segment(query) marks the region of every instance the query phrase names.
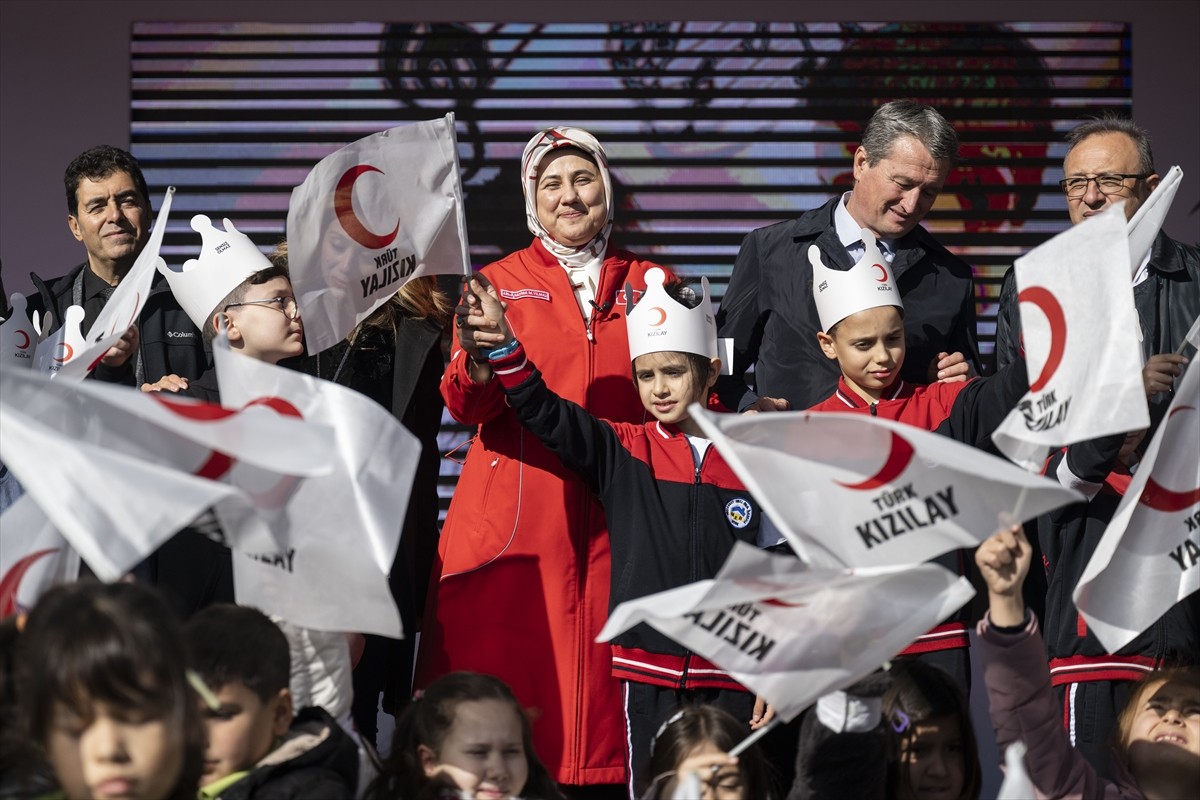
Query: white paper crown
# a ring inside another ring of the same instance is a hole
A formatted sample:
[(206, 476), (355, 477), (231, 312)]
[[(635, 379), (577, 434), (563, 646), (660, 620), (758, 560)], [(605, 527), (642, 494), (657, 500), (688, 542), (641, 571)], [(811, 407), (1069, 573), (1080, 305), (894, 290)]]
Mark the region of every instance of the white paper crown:
[(167, 268), (166, 277), (176, 299), (191, 319), (201, 330), (218, 305), (231, 291), (253, 274), (271, 266), (271, 262), (246, 235), (238, 231), (229, 219), (223, 219), (225, 231), (215, 228), (209, 217), (199, 214), (192, 218), (190, 226), (202, 236), (200, 259), (188, 259), (179, 271)]
[(716, 329), (707, 279), (702, 278), (703, 299), (695, 308), (688, 308), (672, 298), (664, 289), (665, 272), (656, 266), (645, 273), (646, 289), (636, 306), (629, 308), (634, 294), (631, 286), (626, 285), (627, 311), (627, 331), (631, 361), (644, 354), (668, 351), (692, 353), (712, 358), (718, 356)]
[(813, 274), (813, 293), (822, 330), (826, 332), (843, 319), (862, 310), (888, 305), (904, 309), (890, 266), (878, 248), (874, 234), (864, 228), (861, 233), (866, 252), (850, 270), (830, 269), (823, 264), (819, 247), (811, 245), (808, 254)]

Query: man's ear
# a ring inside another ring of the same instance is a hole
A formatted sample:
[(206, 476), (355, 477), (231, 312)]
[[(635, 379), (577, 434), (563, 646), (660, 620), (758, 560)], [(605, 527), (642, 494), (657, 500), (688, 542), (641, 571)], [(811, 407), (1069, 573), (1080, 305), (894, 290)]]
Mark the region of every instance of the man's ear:
[(83, 236), (78, 221), (75, 215), (68, 214), (68, 225), (74, 237), (78, 241), (83, 241)]
[(273, 735), (277, 737), (284, 735), (291, 726), (294, 715), (292, 697), (288, 688), (283, 688), (275, 699), (276, 703), (272, 723)]
[(1145, 182), (1147, 189), (1147, 196), (1155, 190), (1161, 181), (1161, 177), (1156, 173), (1149, 175), (1145, 180)]
[(853, 159), (853, 175), (855, 183), (861, 179), (865, 170), (869, 167), (867, 150), (860, 146), (855, 152)]
[(818, 331), (816, 334), (820, 346), (823, 353), (831, 360), (837, 360), (837, 354), (834, 345), (833, 338), (824, 332)]

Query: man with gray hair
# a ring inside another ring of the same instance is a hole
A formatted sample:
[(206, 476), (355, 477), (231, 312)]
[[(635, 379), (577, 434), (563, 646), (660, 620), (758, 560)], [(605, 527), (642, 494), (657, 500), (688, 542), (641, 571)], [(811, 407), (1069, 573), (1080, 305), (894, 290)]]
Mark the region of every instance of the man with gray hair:
[[(812, 290), (812, 271), (807, 254), (810, 244), (820, 248), (825, 264), (842, 271), (851, 268), (865, 251), (860, 232), (865, 228), (875, 233), (904, 302), (907, 354), (901, 377), (910, 384), (965, 377), (969, 370), (980, 371), (971, 267), (949, 252), (919, 225), (941, 192), (958, 153), (958, 139), (952, 127), (934, 108), (906, 100), (895, 100), (878, 108), (868, 123), (853, 158), (854, 189), (795, 219), (756, 230), (745, 237), (717, 317), (719, 336), (734, 340), (733, 375), (717, 384), (724, 405), (740, 410), (778, 405), (766, 398), (786, 399), (792, 409), (806, 409), (827, 399), (838, 387), (838, 366), (821, 352), (816, 335), (820, 328)], [(741, 378), (754, 365), (753, 391)]]
[[(1200, 311), (1200, 249), (1178, 242), (1160, 231), (1149, 251), (1141, 255), (1133, 278), (1135, 302), (1141, 329), (1142, 357), (1147, 361), (1142, 377), (1158, 419), (1169, 403), (1168, 394), (1186, 359), (1174, 353)], [(1078, 224), (1123, 200), (1126, 219), (1130, 219), (1159, 183), (1148, 133), (1129, 118), (1107, 115), (1081, 123), (1067, 135), (1068, 149), (1063, 165), (1064, 177), (1060, 182), (1072, 224)], [(1010, 267), (1002, 285), (997, 322), (996, 352), (997, 366), (1002, 367), (1018, 358), (1020, 350), (1020, 324), (1014, 271)]]

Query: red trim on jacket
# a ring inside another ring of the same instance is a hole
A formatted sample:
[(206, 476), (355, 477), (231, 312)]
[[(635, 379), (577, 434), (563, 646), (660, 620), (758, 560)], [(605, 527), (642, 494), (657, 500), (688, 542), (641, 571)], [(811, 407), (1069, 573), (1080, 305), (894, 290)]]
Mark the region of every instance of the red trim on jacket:
[(1052, 686), (1059, 686), (1074, 683), (1098, 681), (1138, 681), (1148, 673), (1163, 666), (1161, 660), (1143, 656), (1123, 656), (1106, 655), (1102, 656), (1075, 656), (1051, 659), (1049, 663)]
[(714, 664), (695, 654), (681, 656), (655, 653), (636, 648), (612, 645), (613, 676), (619, 679), (677, 689), (721, 689), (748, 692), (746, 688)]
[(970, 647), (969, 637), (966, 624), (961, 622), (949, 622), (937, 626), (926, 633), (918, 636), (916, 640), (898, 654), (906, 656), (957, 649), (966, 649)]

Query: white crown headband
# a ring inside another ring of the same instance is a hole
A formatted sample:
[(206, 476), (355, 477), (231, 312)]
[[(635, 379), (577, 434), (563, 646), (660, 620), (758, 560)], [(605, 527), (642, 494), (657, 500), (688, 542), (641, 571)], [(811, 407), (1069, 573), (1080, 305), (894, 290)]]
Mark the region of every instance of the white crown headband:
[(826, 332), (843, 319), (862, 310), (888, 305), (904, 309), (890, 266), (878, 248), (875, 235), (864, 228), (861, 233), (866, 252), (850, 270), (831, 269), (824, 265), (819, 248), (814, 245), (809, 246), (808, 257), (813, 271), (813, 293), (822, 330)]
[(626, 284), (627, 331), (631, 361), (644, 354), (668, 351), (694, 353), (711, 359), (718, 356), (716, 329), (707, 279), (701, 278), (703, 294), (701, 302), (694, 308), (688, 308), (671, 297), (664, 289), (666, 273), (656, 266), (645, 273), (646, 289), (636, 306), (632, 306), (633, 290), (631, 285)]
[(237, 230), (229, 219), (223, 219), (224, 231), (215, 227), (209, 217), (199, 214), (192, 218), (190, 226), (202, 236), (200, 258), (187, 260), (179, 271), (167, 268), (166, 276), (174, 296), (196, 326), (201, 329), (227, 295), (250, 276), (271, 266), (271, 262), (246, 235)]

